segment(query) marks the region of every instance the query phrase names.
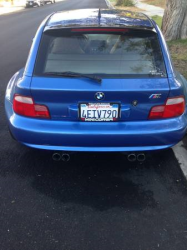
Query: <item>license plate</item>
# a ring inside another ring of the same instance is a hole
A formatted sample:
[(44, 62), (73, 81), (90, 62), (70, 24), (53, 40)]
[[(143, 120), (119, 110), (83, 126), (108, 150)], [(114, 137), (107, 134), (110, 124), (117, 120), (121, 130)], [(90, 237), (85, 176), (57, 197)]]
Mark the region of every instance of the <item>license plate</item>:
[(80, 119), (83, 121), (116, 121), (119, 117), (119, 104), (107, 103), (82, 103), (84, 104), (80, 104), (79, 109)]

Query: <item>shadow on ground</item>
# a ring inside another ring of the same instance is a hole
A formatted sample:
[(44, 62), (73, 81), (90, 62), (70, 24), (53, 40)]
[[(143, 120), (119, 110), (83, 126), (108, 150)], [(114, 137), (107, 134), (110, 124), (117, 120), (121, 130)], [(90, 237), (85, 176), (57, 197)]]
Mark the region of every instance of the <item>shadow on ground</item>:
[[(179, 188), (184, 193), (186, 190), (186, 184), (172, 150), (163, 151), (152, 155), (148, 155), (147, 160), (141, 164), (137, 162), (133, 163), (128, 162), (126, 155), (118, 153), (81, 153), (71, 154), (71, 162), (54, 162), (51, 157), (51, 152), (42, 151), (30, 149), (13, 142), (20, 154), (15, 152), (4, 154), (3, 165), (0, 170), (0, 175), (6, 176), (15, 175), (22, 179), (27, 179), (30, 183), (33, 189), (59, 202), (68, 203), (74, 203), (90, 207), (101, 211), (117, 207), (124, 209), (138, 210), (142, 210), (148, 207), (156, 208), (158, 203), (155, 198), (158, 182), (171, 192), (177, 192)], [(15, 164), (9, 165), (9, 160)], [(178, 184), (176, 187), (176, 181)]]

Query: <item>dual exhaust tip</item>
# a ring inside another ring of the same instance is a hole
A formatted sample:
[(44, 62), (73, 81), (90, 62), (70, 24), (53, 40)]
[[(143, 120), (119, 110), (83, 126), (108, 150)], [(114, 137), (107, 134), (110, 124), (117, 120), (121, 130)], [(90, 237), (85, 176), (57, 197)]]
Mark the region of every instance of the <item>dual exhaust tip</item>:
[(55, 161), (61, 161), (61, 160), (65, 162), (68, 162), (70, 159), (70, 155), (66, 153), (61, 153), (63, 154), (59, 153), (55, 152), (57, 153), (55, 153), (52, 155), (52, 159)]
[[(66, 153), (62, 153), (62, 154), (57, 152), (52, 155), (52, 159), (55, 161), (61, 161), (61, 160), (65, 162), (71, 161), (70, 160), (70, 155)], [(141, 153), (139, 154), (131, 154), (127, 155), (127, 158), (129, 162), (135, 162), (136, 160), (140, 162), (144, 162), (146, 158), (145, 154)]]
[(136, 160), (140, 162), (144, 162), (146, 158), (145, 154), (141, 153), (139, 154), (135, 155), (137, 154), (131, 154), (127, 155), (127, 158), (129, 162), (135, 162)]

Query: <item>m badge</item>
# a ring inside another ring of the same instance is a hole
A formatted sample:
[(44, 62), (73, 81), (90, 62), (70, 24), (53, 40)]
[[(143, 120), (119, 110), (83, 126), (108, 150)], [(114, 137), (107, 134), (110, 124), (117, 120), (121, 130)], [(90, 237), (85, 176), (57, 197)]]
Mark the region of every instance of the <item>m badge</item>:
[(161, 98), (162, 94), (153, 94), (148, 98), (151, 99), (157, 99)]

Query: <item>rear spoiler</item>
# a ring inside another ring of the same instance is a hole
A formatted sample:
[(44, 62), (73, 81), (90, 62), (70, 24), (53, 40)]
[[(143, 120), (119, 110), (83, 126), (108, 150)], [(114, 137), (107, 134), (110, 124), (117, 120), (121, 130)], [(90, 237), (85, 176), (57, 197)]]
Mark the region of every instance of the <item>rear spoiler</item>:
[(60, 29), (66, 30), (70, 30), (70, 29), (74, 32), (85, 32), (94, 31), (115, 32), (120, 32), (124, 33), (129, 31), (127, 30), (136, 30), (153, 31), (151, 32), (157, 33), (155, 28), (154, 27), (138, 26), (126, 26), (122, 25), (118, 27), (119, 26), (115, 27), (114, 26), (110, 27), (103, 27), (99, 26), (99, 27), (88, 26), (84, 27), (80, 26), (79, 27), (75, 26), (68, 27), (61, 24), (56, 25), (50, 26), (45, 26), (45, 27), (43, 31), (44, 33), (50, 30), (62, 30)]

